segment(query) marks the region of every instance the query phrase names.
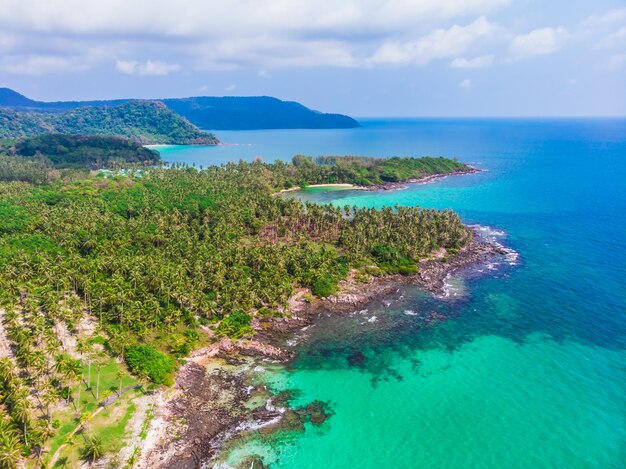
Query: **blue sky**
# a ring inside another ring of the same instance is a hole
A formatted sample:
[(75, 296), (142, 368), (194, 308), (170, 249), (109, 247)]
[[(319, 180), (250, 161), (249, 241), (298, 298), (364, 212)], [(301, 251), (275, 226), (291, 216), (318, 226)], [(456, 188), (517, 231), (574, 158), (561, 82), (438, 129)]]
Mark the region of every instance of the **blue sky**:
[(8, 86), (32, 98), (46, 100), (179, 97), (205, 95), (269, 95), (301, 102), (315, 109), (361, 116), (569, 116), (626, 115), (626, 2), (610, 0), (579, 1), (565, 0), (316, 0), (220, 0), (131, 0), (4, 0), (0, 13), (0, 86)]

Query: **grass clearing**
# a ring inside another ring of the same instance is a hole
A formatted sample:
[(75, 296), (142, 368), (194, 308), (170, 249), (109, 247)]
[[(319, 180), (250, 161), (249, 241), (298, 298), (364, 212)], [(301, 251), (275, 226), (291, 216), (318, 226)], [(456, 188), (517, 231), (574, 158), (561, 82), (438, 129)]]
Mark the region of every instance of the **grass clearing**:
[[(68, 436), (79, 426), (81, 415), (85, 421), (85, 429), (78, 432), (86, 434), (97, 434), (101, 437), (107, 453), (119, 451), (123, 444), (125, 428), (135, 410), (132, 400), (136, 397), (142, 395), (142, 391), (137, 389), (130, 390), (125, 393), (112, 404), (101, 410), (96, 415), (90, 416), (98, 411), (99, 403), (108, 396), (118, 391), (120, 387), (120, 379), (119, 372), (122, 371), (121, 384), (122, 388), (138, 384), (138, 380), (129, 374), (125, 367), (112, 358), (102, 355), (103, 364), (100, 370), (99, 391), (98, 401), (95, 397), (98, 378), (98, 373), (95, 363), (91, 363), (91, 382), (86, 385), (89, 365), (85, 364), (83, 371), (85, 382), (81, 383), (80, 406), (77, 401), (79, 384), (72, 385), (72, 396), (76, 400), (68, 405), (62, 404), (59, 410), (53, 413), (53, 419), (58, 419), (61, 424), (56, 434), (50, 439), (47, 450), (51, 458), (60, 447), (68, 442)], [(62, 449), (61, 454), (54, 467), (78, 467), (78, 450), (83, 444), (82, 438), (78, 433), (75, 438), (75, 447), (67, 446)]]

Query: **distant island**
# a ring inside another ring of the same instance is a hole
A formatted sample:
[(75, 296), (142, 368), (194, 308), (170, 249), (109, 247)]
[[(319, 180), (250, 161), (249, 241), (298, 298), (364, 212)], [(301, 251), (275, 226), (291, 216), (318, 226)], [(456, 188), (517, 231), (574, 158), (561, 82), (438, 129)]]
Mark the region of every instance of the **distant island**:
[(127, 138), (141, 144), (200, 144), (211, 145), (218, 144), (219, 140), (212, 134), (203, 131), (159, 102), (153, 101), (133, 101), (114, 106), (86, 107), (55, 113), (26, 111), (0, 107), (0, 138), (9, 139), (17, 139), (51, 133), (74, 135), (107, 135)]
[[(323, 113), (310, 109), (299, 103), (265, 96), (257, 97), (197, 97), (156, 99), (200, 128), (215, 130), (289, 129), (323, 129), (360, 127), (359, 123), (351, 117), (341, 114)], [(0, 88), (0, 106), (23, 112), (60, 113), (75, 109), (89, 107), (110, 107), (136, 101), (132, 99), (87, 101), (45, 102), (32, 100), (9, 88)]]

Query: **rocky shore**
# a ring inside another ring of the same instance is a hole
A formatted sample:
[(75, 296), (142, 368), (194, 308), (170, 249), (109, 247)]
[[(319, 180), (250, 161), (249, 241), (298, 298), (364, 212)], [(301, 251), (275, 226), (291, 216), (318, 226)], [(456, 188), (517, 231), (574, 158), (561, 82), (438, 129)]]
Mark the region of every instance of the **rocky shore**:
[[(294, 358), (294, 353), (280, 346), (297, 332), (314, 323), (322, 312), (339, 314), (348, 313), (396, 290), (400, 284), (416, 283), (437, 296), (442, 294), (446, 277), (466, 266), (487, 261), (495, 256), (506, 255), (509, 251), (498, 245), (481, 241), (475, 233), (472, 240), (456, 253), (447, 257), (445, 250), (420, 262), (418, 275), (373, 277), (364, 282), (351, 272), (347, 279), (341, 282), (339, 294), (328, 298), (311, 300), (306, 289), (299, 290), (290, 300), (289, 314), (273, 318), (253, 318), (255, 334), (252, 338), (235, 341), (226, 338), (194, 353), (177, 374), (174, 390), (158, 409), (136, 468), (160, 467), (193, 468), (217, 459), (223, 445), (234, 436), (251, 430), (269, 432), (284, 429), (302, 429), (305, 421), (321, 425), (330, 412), (323, 403), (311, 403), (305, 408), (294, 409), (289, 406), (289, 396), (272, 394), (263, 384), (254, 381), (254, 371), (275, 363), (285, 363)], [(246, 467), (262, 468), (261, 460), (246, 461)]]
[[(378, 191), (398, 190), (406, 188), (408, 184), (424, 184), (434, 180), (450, 176), (470, 174), (481, 172), (483, 170), (467, 165), (466, 166), (470, 169), (462, 170), (458, 170), (444, 174), (436, 174), (407, 180), (398, 182), (388, 182), (381, 184), (368, 186), (364, 186), (351, 184), (336, 183), (322, 184), (314, 184), (306, 186), (307, 188), (332, 187), (338, 187), (353, 190), (361, 190), (373, 192)], [(276, 195), (302, 190), (301, 186), (295, 186), (290, 188), (281, 190), (274, 193)]]
[(481, 172), (481, 170), (471, 166), (467, 165), (470, 169), (464, 170), (458, 170), (448, 173), (431, 175), (399, 182), (387, 182), (383, 184), (372, 186), (359, 186), (359, 188), (367, 191), (396, 190), (406, 188), (408, 184), (424, 184), (434, 180), (450, 176), (470, 174)]

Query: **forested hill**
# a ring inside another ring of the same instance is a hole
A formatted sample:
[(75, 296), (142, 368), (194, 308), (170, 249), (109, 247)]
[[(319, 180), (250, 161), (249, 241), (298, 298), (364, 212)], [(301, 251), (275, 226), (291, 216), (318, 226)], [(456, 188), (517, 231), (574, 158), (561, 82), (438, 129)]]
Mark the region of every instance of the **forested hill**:
[(201, 130), (168, 108), (163, 103), (152, 101), (134, 101), (110, 107), (87, 107), (60, 113), (27, 112), (17, 111), (7, 108), (0, 108), (0, 138), (17, 138), (30, 137), (48, 133), (59, 133), (71, 135), (108, 135), (128, 138), (140, 144), (218, 144), (218, 140), (214, 135)]
[[(272, 97), (263, 96), (259, 97), (199, 97), (160, 99), (169, 108), (187, 119), (196, 126), (204, 129), (225, 130), (293, 128), (350, 128), (359, 126), (358, 122), (349, 116), (338, 114), (322, 113), (308, 108), (300, 103), (289, 101), (283, 101)], [(17, 111), (56, 113), (65, 112), (72, 109), (87, 107), (117, 106), (134, 100), (129, 99), (101, 101), (85, 101), (45, 102), (32, 100), (8, 88), (0, 88), (0, 107), (7, 107)]]
[(60, 134), (46, 134), (26, 139), (14, 146), (15, 156), (30, 157), (41, 156), (47, 158), (54, 167), (61, 168), (110, 168), (116, 161), (120, 164), (129, 164), (150, 165), (160, 162), (160, 157), (158, 152), (147, 148), (131, 140), (119, 137), (105, 136), (81, 135), (75, 136)]
[(322, 113), (312, 110), (299, 103), (290, 101), (283, 101), (276, 98), (263, 96), (265, 97), (198, 97), (179, 99), (164, 99), (164, 103), (173, 110), (184, 116), (192, 122), (202, 128), (220, 130), (234, 129), (239, 130), (248, 129), (333, 128), (346, 128), (359, 127), (358, 123), (347, 115)]

